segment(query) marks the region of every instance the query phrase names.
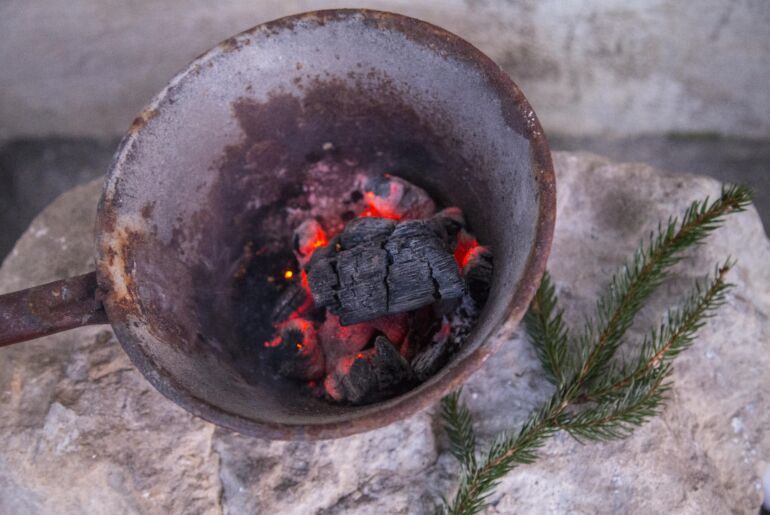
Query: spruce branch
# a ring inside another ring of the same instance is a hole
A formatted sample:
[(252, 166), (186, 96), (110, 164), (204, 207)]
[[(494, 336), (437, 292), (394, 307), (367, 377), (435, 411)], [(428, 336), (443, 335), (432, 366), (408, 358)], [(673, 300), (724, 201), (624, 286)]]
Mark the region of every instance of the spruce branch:
[(442, 400), (442, 413), (452, 452), (463, 466), (460, 484), (454, 497), (437, 508), (437, 513), (456, 515), (476, 514), (483, 510), (489, 497), (504, 476), (516, 466), (534, 462), (539, 449), (558, 431), (564, 430), (579, 441), (603, 441), (627, 437), (638, 427), (660, 412), (666, 399), (674, 358), (694, 343), (697, 333), (723, 303), (730, 285), (725, 278), (734, 263), (730, 260), (717, 267), (714, 275), (696, 284), (680, 307), (669, 310), (666, 319), (644, 338), (638, 358), (632, 363), (616, 365), (612, 360), (635, 316), (655, 289), (664, 281), (671, 266), (677, 263), (685, 250), (700, 243), (721, 224), (727, 214), (744, 211), (752, 196), (746, 187), (725, 187), (720, 197), (710, 204), (707, 200), (692, 203), (680, 220), (672, 218), (639, 247), (631, 260), (611, 279), (609, 290), (598, 301), (596, 322), (589, 321), (577, 342), (573, 342), (565, 325), (550, 276), (546, 273), (524, 322), (548, 380), (557, 387), (551, 397), (531, 414), (518, 431), (499, 435), (484, 454), (478, 451), (471, 418), (457, 391)]
[(442, 416), (449, 439), (451, 452), (466, 469), (471, 470), (475, 469), (476, 461), (476, 439), (471, 416), (467, 406), (459, 400), (463, 388), (460, 389), (442, 398), (441, 403)]
[(697, 282), (681, 307), (669, 310), (666, 321), (657, 328), (653, 328), (643, 341), (637, 362), (630, 370), (624, 370), (619, 377), (608, 376), (609, 380), (604, 385), (596, 387), (588, 396), (594, 399), (600, 399), (617, 392), (631, 383), (638, 380), (651, 370), (668, 364), (677, 356), (692, 345), (698, 332), (709, 318), (713, 317), (720, 306), (724, 304), (726, 293), (732, 285), (726, 281), (726, 275), (735, 263), (729, 259), (718, 267), (712, 277)]
[(437, 513), (452, 515), (471, 515), (479, 513), (486, 505), (486, 501), (500, 481), (505, 475), (518, 465), (533, 463), (537, 458), (537, 452), (554, 433), (558, 431), (558, 425), (553, 422), (564, 408), (556, 395), (531, 414), (526, 422), (518, 432), (501, 434), (493, 443), (480, 463), (463, 473), (460, 486), (452, 502), (438, 508)]
[(579, 441), (588, 440), (596, 441), (620, 439), (629, 436), (634, 430), (659, 412), (669, 387), (664, 381), (671, 373), (671, 366), (665, 365), (651, 370), (617, 390), (618, 395), (598, 403), (593, 408), (583, 410), (572, 416), (565, 417), (559, 426)]
[(581, 384), (589, 381), (605, 370), (620, 344), (624, 335), (644, 303), (665, 279), (670, 268), (680, 261), (685, 250), (701, 243), (706, 237), (720, 226), (727, 214), (743, 211), (751, 201), (751, 190), (742, 186), (723, 187), (720, 198), (710, 203), (708, 199), (693, 202), (680, 220), (674, 217), (669, 219), (665, 226), (659, 224), (657, 234), (651, 235), (647, 244), (641, 244), (631, 260), (611, 279), (607, 292), (598, 299), (596, 321), (588, 321), (579, 342), (583, 357), (579, 377)]
[(563, 322), (563, 310), (558, 308), (555, 288), (547, 271), (543, 275), (541, 283), (526, 315), (524, 320), (526, 328), (545, 373), (547, 379), (556, 386), (562, 385), (569, 374), (571, 367), (568, 340), (569, 336)]

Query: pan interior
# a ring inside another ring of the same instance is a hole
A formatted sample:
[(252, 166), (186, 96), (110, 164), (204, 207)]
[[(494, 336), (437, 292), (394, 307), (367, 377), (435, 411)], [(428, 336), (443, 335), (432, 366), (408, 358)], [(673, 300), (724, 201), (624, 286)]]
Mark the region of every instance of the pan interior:
[[(102, 227), (100, 280), (111, 287), (107, 307), (123, 345), (142, 372), (162, 391), (208, 417), (236, 417), (244, 430), (268, 425), (309, 426), (355, 419), (418, 395), (441, 375), (453, 373), (505, 318), (534, 243), (538, 213), (537, 183), (530, 129), (533, 115), (488, 62), (480, 65), (476, 49), (426, 24), (408, 19), (343, 11), (333, 16), (305, 16), (261, 26), (228, 41), (197, 60), (162, 92), (136, 122), (121, 146), (107, 181), (100, 217)], [(276, 379), (259, 361), (261, 343), (272, 333), (268, 314), (276, 293), (265, 285), (268, 276), (279, 276), (291, 258), (286, 213), (302, 198), (309, 168), (329, 141), (335, 148), (332, 158), (351, 174), (360, 169), (397, 174), (427, 189), (441, 204), (461, 206), (480, 241), (493, 247), (496, 268), (493, 289), (477, 327), (461, 352), (434, 378), (402, 397), (366, 407), (335, 406), (303, 394), (293, 384)], [(246, 246), (270, 249), (250, 262), (250, 282), (234, 279)]]

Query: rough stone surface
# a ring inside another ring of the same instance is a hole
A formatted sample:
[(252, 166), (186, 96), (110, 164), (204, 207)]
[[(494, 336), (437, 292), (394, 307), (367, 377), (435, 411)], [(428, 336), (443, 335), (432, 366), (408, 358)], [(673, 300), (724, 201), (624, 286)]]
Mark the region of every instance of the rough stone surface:
[(689, 1), (659, 0), (645, 2), (534, 0), (361, 0), (354, 2), (328, 0), (226, 0), (215, 2), (172, 0), (49, 0), (42, 2), (7, 0), (0, 3), (0, 139), (53, 134), (71, 136), (121, 136), (138, 112), (170, 78), (201, 52), (234, 34), (259, 23), (301, 11), (353, 5), (402, 13), (423, 19), (457, 33), (489, 55), (522, 86), (548, 132), (558, 131), (573, 135), (661, 133), (671, 131), (707, 131), (764, 137), (770, 136), (770, 3), (760, 0), (706, 0), (694, 9)]
[[(438, 496), (450, 491), (458, 471), (432, 409), (378, 431), (334, 441), (307, 443), (261, 441), (224, 431), (191, 416), (154, 391), (132, 367), (107, 327), (93, 326), (0, 350), (0, 513), (327, 513), (428, 513)], [(737, 285), (718, 317), (709, 322), (696, 346), (677, 360), (672, 400), (664, 414), (621, 443), (580, 445), (563, 434), (550, 441), (536, 464), (520, 468), (506, 478), (492, 499), (491, 513), (755, 513), (761, 501), (760, 478), (770, 463), (770, 373), (770, 268), (770, 246), (754, 209), (730, 219), (726, 227), (690, 256), (642, 316), (636, 334), (658, 319), (666, 306), (681, 296), (691, 282), (729, 254), (739, 261), (730, 279)], [(614, 164), (594, 155), (557, 153), (558, 223), (550, 267), (572, 323), (591, 311), (598, 288), (659, 219), (680, 211), (693, 199), (718, 194), (719, 184), (703, 177), (670, 175), (639, 164)], [(86, 271), (92, 266), (92, 222), (100, 184), (94, 182), (64, 194), (34, 221), (0, 269), (0, 293)], [(519, 330), (507, 326), (499, 335), (507, 343), (467, 385), (466, 395), (485, 439), (500, 430), (513, 428), (550, 392), (531, 349)]]

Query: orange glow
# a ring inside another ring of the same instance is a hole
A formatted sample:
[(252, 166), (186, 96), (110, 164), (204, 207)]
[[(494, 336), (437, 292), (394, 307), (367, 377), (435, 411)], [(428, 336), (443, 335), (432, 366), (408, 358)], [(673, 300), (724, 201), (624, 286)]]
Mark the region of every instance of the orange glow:
[(462, 237), (466, 235), (461, 234), (454, 252), (454, 257), (456, 261), (461, 268), (465, 266), (470, 258), (473, 250), (479, 246), (478, 241), (474, 238), (469, 237), (471, 236)]
[(294, 276), (294, 272), (291, 270), (286, 270), (283, 275), (284, 275), (284, 278), (288, 280), (292, 278)]
[(324, 246), (328, 243), (326, 234), (323, 229), (319, 227), (310, 246), (311, 247), (311, 251), (320, 247)]
[(355, 358), (362, 359), (364, 358), (364, 354), (362, 353), (358, 353)]
[(312, 329), (312, 323), (305, 319), (298, 319), (296, 322), (300, 329), (304, 332), (306, 332)]
[[(389, 201), (384, 198), (378, 198), (372, 190), (365, 193), (366, 208), (359, 214), (359, 217), (375, 217), (392, 219), (398, 221), (402, 218), (389, 204)], [(391, 190), (393, 190), (395, 185), (391, 184)]]
[(311, 256), (315, 250), (328, 244), (327, 236), (324, 230), (317, 223), (317, 227), (311, 239), (303, 244), (298, 250), (299, 254), (309, 261), (309, 256)]
[(279, 336), (277, 336), (272, 340), (264, 342), (264, 346), (268, 348), (273, 348), (278, 347), (282, 342), (282, 338)]

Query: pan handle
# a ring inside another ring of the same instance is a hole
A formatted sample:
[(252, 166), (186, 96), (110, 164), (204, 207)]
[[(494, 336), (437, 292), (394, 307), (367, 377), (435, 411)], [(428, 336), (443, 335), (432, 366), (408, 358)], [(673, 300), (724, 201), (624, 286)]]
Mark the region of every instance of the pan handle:
[(100, 298), (95, 271), (86, 274), (62, 280), (0, 296), (0, 347), (78, 327), (95, 324), (109, 323)]

